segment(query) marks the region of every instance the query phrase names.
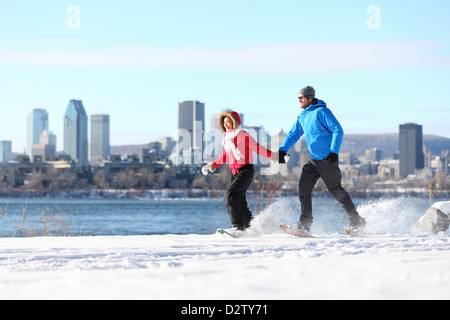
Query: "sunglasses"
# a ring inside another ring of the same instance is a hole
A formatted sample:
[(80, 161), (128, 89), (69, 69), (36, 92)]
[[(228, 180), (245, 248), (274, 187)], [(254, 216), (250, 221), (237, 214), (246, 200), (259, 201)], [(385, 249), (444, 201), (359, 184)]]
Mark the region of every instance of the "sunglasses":
[(308, 98), (305, 96), (300, 96), (298, 98), (301, 102), (304, 98)]

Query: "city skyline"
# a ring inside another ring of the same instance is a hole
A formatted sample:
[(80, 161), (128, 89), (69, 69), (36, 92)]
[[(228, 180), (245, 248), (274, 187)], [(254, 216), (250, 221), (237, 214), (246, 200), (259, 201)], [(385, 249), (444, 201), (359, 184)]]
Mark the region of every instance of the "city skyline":
[[(91, 162), (93, 150), (96, 158), (103, 154), (103, 159), (108, 158), (104, 155), (108, 153), (111, 146), (120, 146), (109, 143), (111, 134), (110, 127), (110, 114), (88, 114), (85, 109), (82, 100), (70, 99), (69, 104), (66, 108), (62, 123), (65, 128), (68, 120), (68, 113), (72, 117), (77, 116), (79, 112), (83, 114), (85, 124), (83, 125), (86, 131), (85, 144), (87, 150), (85, 153), (88, 160), (86, 161)], [(184, 107), (189, 106), (192, 110), (183, 114), (174, 115), (172, 121), (177, 123), (177, 129), (172, 136), (166, 136), (160, 135), (151, 141), (147, 141), (142, 143), (126, 143), (122, 145), (139, 145), (151, 143), (159, 140), (162, 138), (170, 138), (183, 140), (179, 135), (180, 128), (189, 132), (190, 138), (194, 136), (194, 123), (188, 124), (184, 117), (194, 117), (196, 113), (194, 111), (194, 105), (200, 106), (200, 112), (197, 116), (200, 123), (201, 128), (195, 130), (203, 131), (213, 129), (219, 130), (218, 125), (212, 121), (216, 122), (221, 111), (232, 110), (228, 108), (221, 109), (217, 113), (205, 114), (205, 107), (206, 103), (194, 100), (178, 102), (178, 112)], [(49, 113), (44, 109), (32, 109), (27, 118), (27, 131), (29, 136), (30, 128), (30, 120), (32, 115), (37, 111), (39, 116), (44, 113), (44, 120), (45, 126), (39, 124), (43, 132), (38, 135), (38, 141), (32, 146), (36, 146), (40, 143), (39, 136), (42, 140), (42, 133), (46, 135), (51, 135), (55, 141), (58, 140), (63, 142), (57, 148), (55, 143), (55, 152), (71, 155), (71, 152), (66, 152), (69, 148), (70, 143), (67, 144), (67, 149), (65, 151), (64, 140), (69, 138), (68, 134), (66, 139), (64, 133), (59, 140), (48, 123)], [(398, 123), (396, 132), (385, 132), (388, 133), (395, 133), (400, 135), (402, 131), (400, 128), (406, 124), (422, 128), (424, 126), (419, 123), (406, 123), (404, 124)], [(14, 151), (14, 141), (1, 139), (0, 141), (12, 141), (12, 152), (16, 154), (27, 154), (31, 157), (32, 153), (25, 149), (20, 152)], [(269, 136), (276, 136), (280, 130), (269, 132), (262, 126), (245, 126), (245, 128), (263, 128)], [(209, 143), (210, 137), (201, 137), (202, 149)], [(206, 119), (210, 119), (208, 127), (205, 127)], [(244, 119), (244, 114), (240, 112), (240, 116)], [(190, 149), (183, 145), (183, 149)], [(423, 131), (424, 136), (429, 134)], [(82, 107), (78, 112), (80, 103)], [(195, 143), (193, 138), (190, 143)], [(95, 123), (96, 128), (93, 129)], [(95, 150), (98, 146), (99, 150)]]
[[(418, 1), (321, 1), (245, 2), (233, 0), (223, 3), (200, 0), (191, 2), (175, 1), (169, 3), (149, 1), (77, 1), (72, 4), (44, 0), (39, 2), (23, 0), (0, 3), (0, 88), (0, 117), (9, 119), (0, 129), (0, 139), (13, 141), (13, 152), (22, 152), (26, 147), (26, 116), (32, 108), (47, 109), (51, 131), (59, 137), (64, 136), (60, 120), (68, 99), (80, 99), (88, 106), (91, 114), (112, 114), (116, 120), (111, 122), (111, 145), (142, 144), (156, 140), (161, 136), (174, 136), (177, 128), (173, 119), (179, 101), (196, 100), (206, 103), (208, 115), (227, 108), (246, 114), (246, 124), (250, 126), (264, 126), (268, 132), (288, 131), (300, 112), (297, 97), (298, 90), (307, 85), (315, 87), (318, 98), (323, 99), (340, 121), (345, 133), (395, 133), (400, 123), (421, 123), (424, 134), (433, 134), (450, 138), (450, 94), (447, 89), (450, 78), (450, 21), (445, 17), (450, 8), (450, 2), (431, 0), (425, 3)], [(58, 142), (58, 151), (63, 146), (61, 137)], [(206, 128), (210, 120), (206, 117)]]

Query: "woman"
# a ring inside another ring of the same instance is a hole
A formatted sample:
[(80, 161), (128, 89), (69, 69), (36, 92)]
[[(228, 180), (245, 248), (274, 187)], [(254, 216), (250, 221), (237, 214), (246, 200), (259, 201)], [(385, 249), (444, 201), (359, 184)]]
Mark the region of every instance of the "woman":
[(231, 183), (224, 197), (225, 202), (233, 227), (239, 230), (243, 230), (249, 227), (252, 215), (247, 202), (246, 193), (254, 177), (253, 152), (272, 160), (274, 155), (271, 151), (263, 147), (253, 139), (249, 133), (238, 128), (242, 122), (237, 112), (231, 111), (229, 112), (222, 112), (219, 118), (219, 126), (225, 132), (223, 141), (224, 149), (223, 154), (214, 161), (205, 165), (202, 169), (202, 174), (207, 175), (208, 171), (213, 172), (224, 163), (228, 163), (232, 173)]

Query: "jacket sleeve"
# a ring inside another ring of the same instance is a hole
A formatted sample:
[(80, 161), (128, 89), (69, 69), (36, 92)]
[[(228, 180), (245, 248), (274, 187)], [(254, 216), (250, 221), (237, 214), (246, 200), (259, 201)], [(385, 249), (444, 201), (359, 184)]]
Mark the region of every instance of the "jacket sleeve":
[(212, 162), (215, 168), (216, 169), (225, 163), (226, 163), (227, 157), (226, 152), (224, 147), (223, 153), (222, 155), (217, 158), (217, 159)]
[(237, 147), (244, 157), (245, 161), (252, 161), (253, 158), (252, 153), (255, 152), (259, 155), (269, 159), (273, 160), (274, 155), (272, 151), (260, 145), (251, 135), (251, 134), (246, 131), (242, 130), (236, 138), (236, 145)]
[(279, 148), (280, 151), (284, 151), (287, 152), (300, 138), (303, 134), (304, 132), (299, 120), (299, 118), (297, 118), (297, 120), (294, 124), (291, 129), (287, 134), (287, 135), (285, 139)]
[(251, 135), (247, 133), (248, 139), (249, 148), (254, 151), (259, 155), (267, 158), (271, 160), (273, 160), (274, 156), (273, 152), (270, 150), (260, 145)]
[(340, 148), (343, 140), (344, 132), (340, 124), (336, 118), (333, 114), (330, 109), (326, 108), (324, 108), (324, 112), (322, 114), (323, 119), (321, 119), (322, 123), (326, 125), (327, 129), (331, 131), (332, 137), (330, 149), (330, 153), (334, 153), (339, 154)]

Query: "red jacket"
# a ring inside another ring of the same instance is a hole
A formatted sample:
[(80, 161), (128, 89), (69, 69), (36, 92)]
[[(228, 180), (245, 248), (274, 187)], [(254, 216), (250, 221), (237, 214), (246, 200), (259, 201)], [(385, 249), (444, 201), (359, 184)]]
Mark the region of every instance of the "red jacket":
[[(231, 170), (233, 174), (237, 174), (239, 168), (254, 161), (253, 152), (255, 152), (259, 155), (263, 156), (272, 160), (274, 156), (273, 152), (263, 147), (257, 142), (253, 138), (247, 131), (241, 130), (233, 140), (237, 148), (244, 157), (244, 158), (240, 160), (236, 160), (232, 152), (231, 151), (227, 152), (225, 148), (222, 155), (217, 158), (213, 163), (214, 167), (216, 168), (220, 167), (223, 163), (228, 163)], [(233, 117), (234, 117), (236, 128), (241, 123), (239, 115), (235, 112), (231, 112), (227, 113)]]

